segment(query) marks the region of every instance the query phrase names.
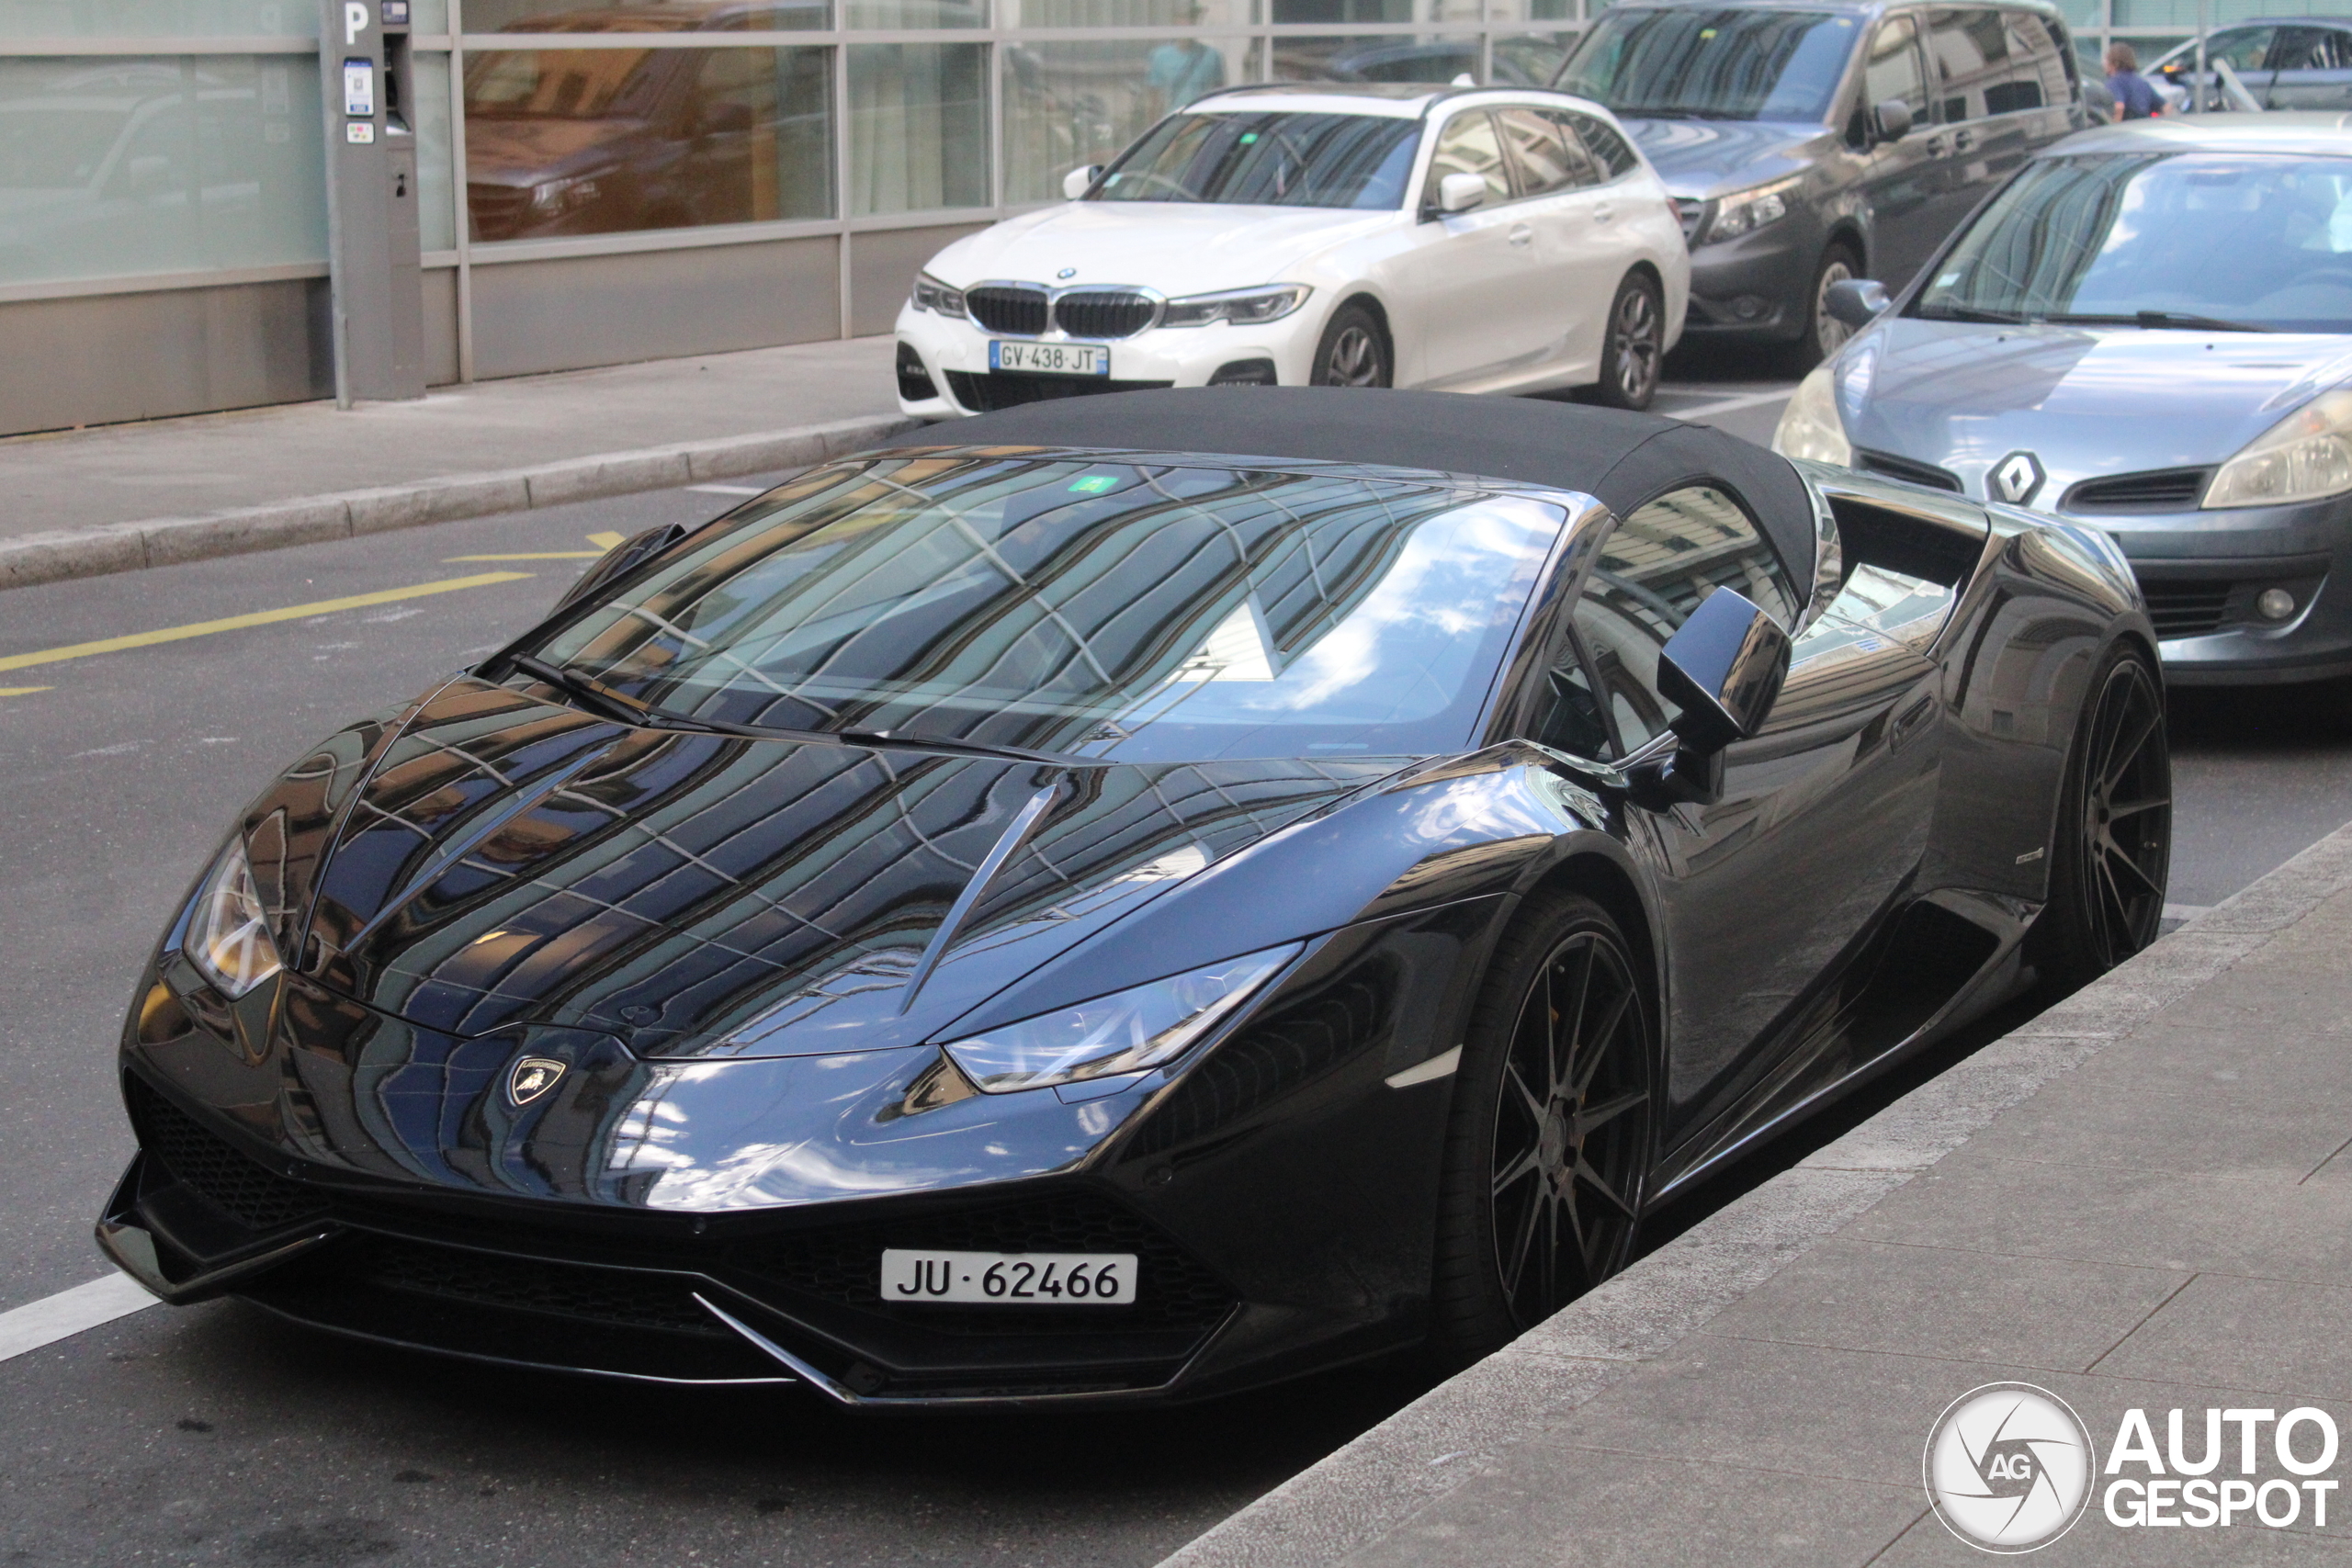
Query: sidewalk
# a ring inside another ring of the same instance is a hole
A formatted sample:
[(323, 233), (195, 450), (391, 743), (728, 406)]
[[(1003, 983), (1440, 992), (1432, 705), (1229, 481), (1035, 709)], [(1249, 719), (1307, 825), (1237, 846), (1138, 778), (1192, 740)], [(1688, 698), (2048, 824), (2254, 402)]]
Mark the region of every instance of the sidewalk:
[[(2180, 1407), (2191, 1461), (2204, 1451), (2207, 1409), (2327, 1411), (2346, 1439), (2324, 1478), (2352, 1478), (2352, 829), (2348, 827), (1692, 1229), (1503, 1351), (1453, 1380), (1191, 1544), (1164, 1568), (1279, 1568), (1314, 1564), (1781, 1564), (1822, 1568), (1986, 1562), (1928, 1511), (1922, 1452), (1939, 1414), (1972, 1388), (2015, 1380), (2055, 1393), (2078, 1413), (2098, 1457), (2086, 1511), (2035, 1563), (2352, 1563), (2352, 1501), (2339, 1489), (2315, 1532), (2308, 1491), (2294, 1523), (2274, 1529), (2244, 1510), (2225, 1528), (2120, 1528), (2102, 1508), (2113, 1475), (2149, 1478), (2138, 1459), (2108, 1472), (2127, 1409), (2145, 1409), (2159, 1452)], [(2250, 1488), (2300, 1479), (2279, 1466), (2268, 1428), (2258, 1429)], [(2215, 1483), (2243, 1473), (2238, 1426), (2227, 1426)], [(2319, 1446), (2309, 1425), (2298, 1429), (2303, 1461)]]
[(868, 337), (438, 389), (421, 402), (364, 404), (352, 412), (310, 403), (0, 440), (0, 588), (797, 467), (898, 430), (890, 337)]

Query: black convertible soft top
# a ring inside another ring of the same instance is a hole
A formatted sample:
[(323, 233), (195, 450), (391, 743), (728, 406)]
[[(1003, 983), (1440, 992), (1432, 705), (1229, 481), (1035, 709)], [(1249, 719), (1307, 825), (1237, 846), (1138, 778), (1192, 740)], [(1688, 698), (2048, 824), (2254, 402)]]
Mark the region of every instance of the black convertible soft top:
[(1787, 461), (1758, 446), (1716, 431), (1656, 416), (1531, 399), (1327, 388), (1203, 388), (1059, 399), (903, 433), (879, 446), (1018, 446), (1157, 451), (1387, 465), (1541, 485), (1590, 494), (1622, 516), (1660, 494), (1692, 481), (1708, 480), (1734, 493), (1753, 513), (1804, 599), (1813, 586), (1815, 525), (1810, 493)]

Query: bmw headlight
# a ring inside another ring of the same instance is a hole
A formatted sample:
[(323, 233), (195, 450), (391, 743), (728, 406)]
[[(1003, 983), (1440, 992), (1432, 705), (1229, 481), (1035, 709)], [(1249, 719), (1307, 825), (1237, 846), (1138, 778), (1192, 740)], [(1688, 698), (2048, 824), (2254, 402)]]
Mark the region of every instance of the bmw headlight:
[(1773, 450), (1787, 457), (1811, 460), (1844, 467), (1851, 467), (1852, 450), (1838, 412), (1832, 367), (1826, 363), (1811, 372), (1801, 383), (1785, 410), (1770, 444)]
[(1800, 179), (1792, 177), (1720, 197), (1700, 243), (1717, 243), (1735, 239), (1770, 224), (1787, 214)]
[(945, 1044), (944, 1049), (983, 1092), (1001, 1093), (1140, 1071), (1174, 1060), (1236, 1010), (1267, 980), (1300, 952), (1304, 943), (1293, 943), (1211, 964)]
[(1295, 311), (1313, 292), (1310, 286), (1286, 285), (1193, 296), (1170, 300), (1166, 306), (1159, 324), (1171, 327), (1200, 326), (1221, 321), (1250, 325), (1274, 321)]
[(198, 893), (183, 946), (184, 954), (223, 997), (233, 1000), (245, 995), (280, 970), (281, 960), (269, 930), (268, 916), (258, 893), (242, 837), (234, 839), (216, 862)]
[(2327, 392), (2287, 417), (2222, 465), (2209, 486), (2201, 505), (2206, 509), (2237, 506), (2273, 505), (2318, 500), (2352, 491), (2352, 389)]
[(917, 309), (929, 310), (949, 317), (964, 317), (967, 313), (964, 293), (944, 284), (926, 274), (919, 274), (912, 291), (912, 302)]

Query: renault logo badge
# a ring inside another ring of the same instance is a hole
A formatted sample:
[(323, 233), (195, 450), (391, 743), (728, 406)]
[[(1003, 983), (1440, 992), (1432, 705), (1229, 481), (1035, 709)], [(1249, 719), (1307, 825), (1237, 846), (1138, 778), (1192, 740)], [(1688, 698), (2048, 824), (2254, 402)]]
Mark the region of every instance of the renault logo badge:
[(541, 1097), (553, 1089), (568, 1070), (565, 1062), (543, 1057), (527, 1056), (516, 1061), (510, 1070), (506, 1087), (507, 1097), (513, 1105), (519, 1108)]
[(2016, 505), (2028, 505), (2043, 482), (2046, 474), (2032, 452), (2020, 450), (2005, 457), (1992, 470), (1991, 488), (1996, 499)]

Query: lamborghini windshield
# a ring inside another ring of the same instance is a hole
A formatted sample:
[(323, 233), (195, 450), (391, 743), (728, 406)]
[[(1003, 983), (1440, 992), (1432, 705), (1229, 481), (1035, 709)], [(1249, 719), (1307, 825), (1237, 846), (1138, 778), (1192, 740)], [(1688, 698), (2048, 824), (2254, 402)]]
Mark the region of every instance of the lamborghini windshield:
[(672, 716), (710, 723), (798, 730), (872, 732), (1129, 760), (1430, 754), (1466, 744), (1566, 512), (1539, 500), (1347, 469), (1272, 471), (1153, 461), (956, 455), (877, 459), (820, 469), (695, 536), (650, 572), (525, 651)]

